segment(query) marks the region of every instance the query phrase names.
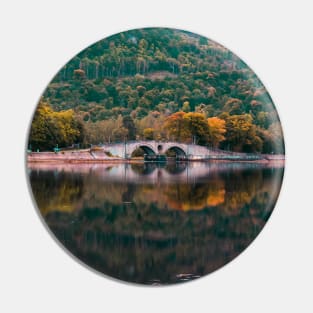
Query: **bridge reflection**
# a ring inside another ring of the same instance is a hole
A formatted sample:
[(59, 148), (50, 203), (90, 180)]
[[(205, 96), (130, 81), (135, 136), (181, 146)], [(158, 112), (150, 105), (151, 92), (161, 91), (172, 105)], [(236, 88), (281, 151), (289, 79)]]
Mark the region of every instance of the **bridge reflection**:
[(101, 181), (102, 179), (106, 182), (123, 181), (138, 184), (153, 182), (160, 180), (168, 183), (178, 181), (188, 181), (188, 179), (198, 180), (202, 177), (208, 177), (214, 174), (232, 171), (240, 171), (246, 169), (252, 170), (255, 169), (282, 167), (280, 164), (267, 164), (253, 163), (231, 162), (220, 163), (218, 162), (185, 162), (153, 163), (155, 162), (148, 163), (144, 162), (142, 163), (100, 163), (96, 164), (81, 163), (77, 164), (59, 163), (52, 164), (46, 163), (28, 163), (28, 169), (33, 172), (40, 171), (45, 171), (54, 172), (56, 176), (65, 173), (72, 173), (91, 174)]
[(253, 163), (185, 163), (159, 164), (154, 163), (146, 164), (30, 164), (30, 180), (34, 197), (41, 212), (50, 228), (59, 240), (75, 255), (89, 265), (104, 273), (127, 280), (148, 283), (157, 278), (162, 282), (175, 281), (184, 273), (199, 276), (212, 271), (224, 264), (244, 250), (260, 231), (271, 213), (279, 191), (284, 168), (275, 168)]
[(163, 169), (169, 173), (173, 175), (175, 174), (179, 174), (185, 171), (187, 167), (187, 163), (186, 162), (182, 162), (178, 163), (179, 162), (173, 163), (165, 163), (159, 162), (161, 163), (153, 163), (135, 164), (131, 164), (130, 166), (132, 170), (133, 171), (138, 174), (143, 175), (149, 175), (151, 174), (159, 169)]

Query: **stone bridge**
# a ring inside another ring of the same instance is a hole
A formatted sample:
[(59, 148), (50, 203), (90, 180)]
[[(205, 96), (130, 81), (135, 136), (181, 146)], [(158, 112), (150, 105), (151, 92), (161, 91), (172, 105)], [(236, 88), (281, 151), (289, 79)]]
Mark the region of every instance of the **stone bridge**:
[(123, 143), (105, 144), (101, 146), (105, 152), (109, 152), (113, 156), (124, 158), (129, 158), (133, 153), (136, 149), (140, 148), (148, 155), (153, 155), (164, 154), (169, 151), (174, 151), (176, 155), (190, 158), (197, 157), (201, 158), (205, 158), (209, 156), (209, 149), (205, 147), (193, 144), (187, 144), (175, 142), (165, 142), (150, 140), (152, 141), (131, 141)]

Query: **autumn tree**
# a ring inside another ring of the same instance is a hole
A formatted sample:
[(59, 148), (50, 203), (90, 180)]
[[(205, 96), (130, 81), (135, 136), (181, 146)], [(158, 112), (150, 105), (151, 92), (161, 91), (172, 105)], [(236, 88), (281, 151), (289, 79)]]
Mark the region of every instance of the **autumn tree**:
[(164, 139), (166, 138), (166, 131), (164, 127), (165, 119), (165, 118), (164, 114), (157, 111), (150, 111), (148, 115), (139, 120), (135, 121), (137, 131), (137, 135), (139, 135), (139, 137), (143, 137), (145, 138), (144, 130), (148, 128), (152, 128), (154, 133), (153, 137), (157, 140)]
[(209, 104), (210, 105), (206, 105), (202, 103), (199, 104), (199, 105), (195, 107), (195, 112), (201, 113), (205, 115), (205, 117), (213, 116), (214, 112), (214, 110), (213, 106)]
[(189, 121), (184, 118), (185, 114), (187, 113), (181, 111), (172, 114), (165, 120), (164, 127), (168, 132), (170, 139), (177, 141), (185, 142), (192, 137), (187, 123)]
[(144, 139), (149, 140), (153, 140), (154, 138), (154, 129), (152, 128), (145, 128), (143, 131), (143, 133)]
[(127, 129), (124, 127), (123, 118), (121, 114), (120, 114), (114, 122), (115, 122), (115, 127), (113, 130), (112, 134), (113, 140), (111, 141), (115, 142), (119, 142), (127, 140), (128, 136), (128, 129)]
[(81, 140), (81, 131), (82, 129), (77, 121), (74, 116), (74, 111), (71, 109), (63, 111), (57, 112), (53, 112), (52, 117), (50, 120), (52, 126), (55, 131), (55, 136), (57, 140), (57, 144), (60, 146), (68, 146), (73, 144), (76, 142)]
[[(226, 49), (207, 39), (176, 30), (156, 29), (135, 30), (116, 35), (98, 42), (80, 53), (64, 66), (54, 78), (45, 91), (44, 98), (48, 99), (52, 110), (59, 112), (73, 109), (74, 121), (78, 113), (84, 117), (81, 121), (85, 130), (85, 142), (94, 143), (145, 138), (144, 129), (154, 128), (153, 138), (157, 140), (168, 139), (189, 142), (193, 139), (198, 143), (240, 151), (258, 151), (278, 153), (284, 149), (277, 113), (265, 88), (253, 72), (238, 58)], [(41, 146), (50, 141), (49, 147), (56, 142), (69, 143), (69, 138), (63, 141), (58, 120), (53, 114), (49, 115), (49, 129), (44, 129), (39, 124), (33, 137), (38, 139)], [(184, 117), (180, 111), (203, 114), (205, 119), (217, 116), (225, 121), (226, 133), (222, 134), (214, 131), (214, 127), (206, 120), (208, 130), (206, 135), (205, 127), (194, 127), (191, 116)], [(236, 117), (228, 120), (221, 117), (222, 112)], [(244, 130), (238, 124), (249, 124), (248, 131)], [(252, 120), (248, 123), (247, 118), (237, 118), (244, 115), (251, 116)], [(124, 124), (117, 124), (124, 117)], [(222, 141), (218, 134), (227, 138)], [(41, 128), (44, 140), (40, 134)], [(82, 135), (84, 130), (79, 130)]]
[(226, 139), (222, 146), (234, 151), (253, 152), (262, 152), (262, 140), (257, 134), (257, 128), (253, 123), (253, 119), (250, 114), (236, 115), (229, 115), (228, 113), (224, 113), (219, 117), (225, 120), (226, 124)]
[(217, 117), (212, 117), (207, 119), (208, 124), (209, 128), (208, 137), (209, 137), (209, 141), (215, 149), (216, 148), (217, 148), (221, 142), (225, 140), (226, 126), (226, 121)]
[(50, 148), (54, 146), (56, 142), (56, 136), (51, 124), (50, 121), (53, 111), (49, 104), (41, 99), (36, 109), (33, 119), (30, 131), (29, 140), (29, 144), (32, 149), (46, 149)]
[(193, 141), (195, 143), (204, 145), (207, 144), (208, 139), (209, 129), (208, 124), (205, 118), (204, 114), (193, 112), (186, 113), (181, 111), (172, 114), (166, 119), (164, 127), (168, 130), (169, 137), (173, 140), (184, 142), (189, 142)]
[(183, 112), (187, 112), (186, 113), (191, 111), (190, 105), (188, 101), (186, 101), (183, 103), (182, 110)]
[(242, 112), (242, 101), (238, 99), (234, 98), (229, 98), (226, 102), (223, 108), (224, 111), (227, 112), (232, 115), (237, 114), (241, 114)]
[(113, 133), (116, 128), (116, 122), (112, 119), (107, 119), (109, 120), (104, 120), (95, 122), (91, 122), (85, 123), (85, 131), (84, 142), (87, 144), (96, 144), (114, 141), (114, 137)]
[(38, 149), (42, 150), (51, 149), (57, 145), (61, 147), (63, 146), (67, 146), (82, 140), (83, 130), (82, 124), (75, 118), (73, 109), (57, 112), (52, 109), (49, 103), (42, 99), (41, 99), (36, 109), (31, 127), (29, 139), (29, 144), (32, 149)]
[(114, 141), (118, 142), (125, 141), (127, 140), (127, 136), (128, 132), (126, 128), (122, 127), (120, 128), (115, 128), (113, 131), (113, 135)]
[(205, 118), (204, 114), (193, 112), (189, 112), (184, 115), (182, 119), (186, 122), (184, 124), (187, 129), (189, 134), (193, 137), (193, 142), (197, 144), (204, 145), (208, 143), (209, 127), (207, 121)]

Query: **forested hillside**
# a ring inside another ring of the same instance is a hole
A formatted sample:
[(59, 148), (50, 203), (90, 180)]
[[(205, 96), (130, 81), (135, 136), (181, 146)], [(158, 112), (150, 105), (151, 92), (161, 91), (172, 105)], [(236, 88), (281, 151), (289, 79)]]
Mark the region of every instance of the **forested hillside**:
[[(100, 41), (80, 53), (62, 68), (47, 88), (36, 113), (31, 131), (30, 142), (33, 148), (47, 149), (56, 144), (65, 146), (74, 143), (92, 144), (137, 139), (176, 140), (186, 142), (192, 142), (213, 147), (246, 152), (283, 153), (284, 149), (280, 123), (270, 97), (256, 76), (241, 60), (226, 49), (216, 43), (190, 33), (171, 29), (152, 28), (125, 32)], [(48, 138), (44, 138), (44, 132), (49, 134)], [(63, 133), (59, 134), (61, 128)]]

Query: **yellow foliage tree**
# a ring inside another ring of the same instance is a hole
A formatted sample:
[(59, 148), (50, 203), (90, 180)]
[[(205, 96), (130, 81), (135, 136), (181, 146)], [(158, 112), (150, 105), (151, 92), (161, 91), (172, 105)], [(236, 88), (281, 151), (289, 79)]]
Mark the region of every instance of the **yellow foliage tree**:
[(226, 124), (225, 120), (221, 119), (217, 117), (212, 117), (207, 119), (208, 124), (209, 128), (209, 140), (213, 147), (216, 148), (219, 146), (220, 142), (224, 141), (225, 140), (225, 136), (224, 135), (226, 132)]
[(193, 138), (193, 142), (199, 144), (203, 144), (201, 145), (207, 144), (208, 140), (208, 124), (205, 118), (205, 115), (201, 113), (195, 112), (189, 112), (189, 113), (184, 114), (183, 119), (188, 130), (188, 131)]
[(79, 121), (75, 118), (73, 109), (57, 112), (52, 109), (48, 102), (41, 99), (36, 109), (31, 127), (29, 139), (29, 144), (31, 148), (36, 150), (38, 149), (42, 150), (51, 149), (57, 145), (60, 147), (63, 146), (68, 146), (81, 140), (83, 129)]
[(149, 140), (153, 140), (154, 136), (154, 129), (152, 128), (145, 128), (143, 131), (143, 133), (144, 139)]

